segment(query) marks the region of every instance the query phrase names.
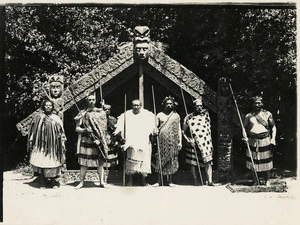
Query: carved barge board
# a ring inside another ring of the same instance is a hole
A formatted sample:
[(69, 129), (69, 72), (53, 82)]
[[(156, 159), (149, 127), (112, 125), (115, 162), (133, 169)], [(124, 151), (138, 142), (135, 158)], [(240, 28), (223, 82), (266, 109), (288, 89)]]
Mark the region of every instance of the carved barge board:
[[(125, 70), (131, 67), (139, 67), (135, 63), (133, 51), (133, 44), (130, 42), (125, 44), (120, 48), (120, 52), (116, 54), (106, 62), (102, 64), (97, 68), (86, 74), (74, 83), (65, 89), (63, 95), (64, 105), (63, 112), (67, 110), (74, 105), (73, 97), (77, 103), (87, 96), (87, 94), (94, 91), (102, 85), (106, 84), (110, 80), (120, 74)], [(217, 112), (217, 106), (216, 99), (217, 93), (210, 88), (206, 83), (193, 73), (175, 60), (171, 58), (161, 50), (151, 44), (149, 57), (147, 63), (160, 73), (152, 77), (158, 81), (160, 76), (164, 77), (161, 79), (168, 79), (180, 87), (192, 96), (196, 98), (203, 95), (203, 102), (205, 106), (214, 112)], [(28, 127), (36, 111), (16, 125), (18, 130), (20, 130), (23, 136), (27, 135), (28, 131)], [(113, 91), (118, 87), (114, 85), (119, 85), (123, 83), (128, 79), (130, 79), (119, 76), (120, 81), (113, 85)], [(106, 91), (105, 95), (109, 94), (110, 91)]]

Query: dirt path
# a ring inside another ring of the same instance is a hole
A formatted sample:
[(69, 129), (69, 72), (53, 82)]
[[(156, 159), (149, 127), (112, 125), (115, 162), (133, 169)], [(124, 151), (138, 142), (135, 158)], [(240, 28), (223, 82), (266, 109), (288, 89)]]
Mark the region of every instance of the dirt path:
[(240, 225), (244, 224), (283, 225), (299, 224), (299, 207), (297, 193), (299, 189), (298, 181), (290, 178), (286, 180), (289, 192), (281, 193), (232, 193), (223, 185), (212, 187), (205, 186), (199, 187), (178, 185), (174, 187), (124, 187), (109, 185), (104, 189), (99, 188), (90, 182), (84, 189), (74, 190), (74, 184), (62, 186), (58, 189), (48, 189), (42, 190), (37, 187), (36, 178), (29, 178), (11, 171), (4, 173), (3, 203), (4, 209), (4, 223), (9, 225), (16, 224), (29, 225), (48, 224), (82, 224), (125, 225), (180, 224), (192, 225), (197, 224), (225, 224)]

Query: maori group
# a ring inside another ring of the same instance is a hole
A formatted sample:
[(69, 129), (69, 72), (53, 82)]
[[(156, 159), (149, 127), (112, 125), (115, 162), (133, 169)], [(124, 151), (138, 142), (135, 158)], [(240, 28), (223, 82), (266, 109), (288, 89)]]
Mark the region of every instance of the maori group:
[[(80, 183), (74, 188), (78, 189), (84, 187), (85, 177), (88, 168), (97, 168), (99, 176), (99, 187), (104, 188), (107, 183), (104, 178), (104, 164), (118, 164), (118, 154), (124, 155), (123, 170), (123, 186), (133, 186), (133, 178), (139, 178), (141, 186), (147, 186), (146, 177), (154, 171), (158, 174), (157, 182), (151, 186), (177, 186), (173, 183), (172, 175), (177, 172), (179, 165), (178, 155), (185, 141), (185, 161), (190, 167), (194, 185), (199, 186), (203, 185), (214, 186), (212, 174), (213, 154), (214, 152), (211, 133), (211, 123), (208, 109), (203, 108), (202, 99), (198, 98), (193, 101), (194, 111), (186, 115), (182, 123), (179, 115), (176, 111), (178, 104), (172, 96), (166, 96), (162, 102), (163, 110), (157, 114), (154, 106), (154, 113), (143, 108), (142, 103), (138, 98), (131, 101), (131, 109), (126, 110), (126, 103), (124, 112), (117, 118), (110, 115), (111, 106), (101, 102), (101, 107), (95, 107), (96, 99), (95, 92), (86, 96), (87, 108), (79, 111), (78, 115), (74, 118), (78, 135), (77, 148), (78, 163), (80, 167)], [(45, 188), (46, 182), (50, 180), (51, 187), (56, 188), (60, 186), (55, 178), (59, 177), (65, 164), (66, 156), (65, 140), (67, 140), (64, 130), (62, 121), (55, 111), (55, 104), (50, 99), (42, 101), (41, 108), (30, 124), (28, 139), (28, 149), (30, 153), (30, 162), (35, 173), (40, 175), (40, 187)], [(264, 185), (269, 185), (270, 171), (273, 167), (271, 146), (275, 145), (276, 127), (271, 113), (263, 109), (262, 97), (257, 96), (253, 97), (253, 111), (246, 115), (242, 127), (243, 140), (248, 148), (247, 155), (246, 167), (253, 171), (253, 185), (260, 185), (264, 177)], [(201, 167), (204, 168), (204, 180), (202, 176)]]
[[(80, 167), (80, 183), (74, 188), (79, 189), (84, 187), (86, 174), (89, 168), (96, 168), (99, 176), (99, 187), (104, 188), (107, 183), (105, 177), (105, 168), (119, 164), (119, 155), (123, 156), (123, 186), (134, 186), (133, 178), (139, 178), (141, 186), (147, 186), (146, 177), (153, 172), (158, 173), (157, 182), (153, 186), (174, 186), (173, 176), (179, 168), (179, 154), (184, 145), (185, 163), (189, 165), (194, 185), (199, 186), (205, 185), (214, 186), (212, 169), (214, 153), (211, 130), (211, 121), (208, 109), (203, 107), (203, 100), (200, 92), (193, 101), (193, 112), (188, 112), (182, 88), (181, 90), (183, 105), (179, 106), (174, 97), (166, 96), (162, 102), (163, 108), (162, 112), (156, 113), (155, 95), (152, 85), (152, 92), (154, 113), (143, 108), (144, 78), (143, 70), (145, 63), (154, 64), (153, 60), (147, 61), (151, 52), (150, 48), (149, 27), (136, 27), (134, 31), (136, 35), (133, 41), (134, 60), (139, 67), (139, 98), (131, 100), (131, 109), (127, 110), (125, 93), (124, 112), (116, 118), (110, 115), (111, 106), (104, 103), (101, 86), (101, 80), (93, 77), (100, 88), (100, 108), (96, 107), (96, 94), (92, 91), (88, 92), (85, 97), (87, 105), (85, 109), (80, 109), (74, 96), (74, 86), (70, 85), (68, 89), (68, 103), (63, 101), (63, 78), (59, 76), (51, 76), (49, 82), (49, 90), (44, 90), (47, 98), (41, 102), (41, 107), (32, 116), (28, 131), (28, 150), (30, 154), (30, 162), (35, 173), (40, 175), (40, 187), (44, 189), (48, 180), (52, 188), (60, 187), (56, 180), (65, 166), (66, 154), (65, 142), (67, 141), (63, 126), (63, 116), (62, 109), (66, 109), (73, 103), (79, 112), (74, 119), (78, 136), (76, 153)], [(253, 174), (253, 185), (269, 185), (270, 171), (273, 167), (273, 158), (272, 149), (275, 144), (276, 134), (276, 127), (271, 113), (263, 108), (263, 100), (261, 96), (254, 96), (252, 104), (253, 110), (245, 116), (243, 122), (230, 84), (229, 87), (234, 101), (242, 129), (242, 135), (246, 148), (246, 166)], [(182, 121), (177, 111), (177, 107), (185, 107), (185, 116)], [(169, 70), (186, 71), (175, 63)], [(201, 89), (200, 85), (193, 85), (194, 90)], [(204, 170), (204, 180), (202, 176), (201, 166)]]

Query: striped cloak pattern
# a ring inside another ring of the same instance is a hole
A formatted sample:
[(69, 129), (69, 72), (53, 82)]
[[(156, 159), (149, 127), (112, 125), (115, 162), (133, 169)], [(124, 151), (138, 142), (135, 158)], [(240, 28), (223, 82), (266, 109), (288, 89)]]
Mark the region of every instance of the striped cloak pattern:
[[(100, 148), (106, 158), (108, 152), (107, 135), (107, 117), (105, 111), (101, 109), (95, 108), (90, 111), (82, 111), (75, 117), (75, 121), (83, 128), (87, 127), (91, 129), (93, 134), (85, 133), (79, 133), (78, 138), (77, 149), (78, 163), (83, 166), (92, 167), (98, 167), (100, 164), (99, 160), (104, 158), (101, 153)], [(98, 147), (94, 142), (95, 138), (100, 141), (100, 145)]]
[[(273, 167), (273, 155), (271, 149), (269, 132), (263, 132), (265, 133), (255, 134), (249, 134), (248, 141), (249, 139), (249, 144), (252, 156), (254, 163), (255, 170), (258, 172), (268, 171), (272, 169)], [(246, 151), (246, 167), (251, 170), (253, 170), (253, 167), (250, 156), (249, 151)]]

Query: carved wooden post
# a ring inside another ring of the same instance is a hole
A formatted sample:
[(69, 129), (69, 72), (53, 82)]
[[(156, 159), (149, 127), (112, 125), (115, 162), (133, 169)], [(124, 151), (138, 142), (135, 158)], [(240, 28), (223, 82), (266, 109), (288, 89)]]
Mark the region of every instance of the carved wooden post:
[(140, 64), (139, 67), (139, 98), (141, 102), (143, 107), (144, 107), (144, 93), (143, 95), (144, 91), (144, 79), (143, 68), (143, 64)]
[(150, 32), (149, 28), (146, 26), (138, 26), (134, 28), (135, 37), (133, 41), (134, 43), (134, 53), (135, 59), (139, 64), (139, 98), (141, 102), (143, 107), (144, 107), (144, 65), (148, 60), (149, 56), (150, 44), (150, 37), (149, 39)]
[(223, 77), (218, 80), (218, 92), (217, 101), (218, 111), (217, 109), (218, 127), (217, 131), (218, 133), (218, 182), (228, 182), (230, 174), (232, 167), (231, 163), (232, 141), (232, 128), (231, 123), (232, 125), (231, 114), (231, 96), (229, 88), (229, 79)]
[(49, 86), (49, 96), (54, 103), (54, 113), (57, 114), (63, 121), (63, 109), (64, 105), (63, 96), (64, 84), (64, 80), (63, 76), (55, 75), (51, 75), (49, 78), (48, 82)]

